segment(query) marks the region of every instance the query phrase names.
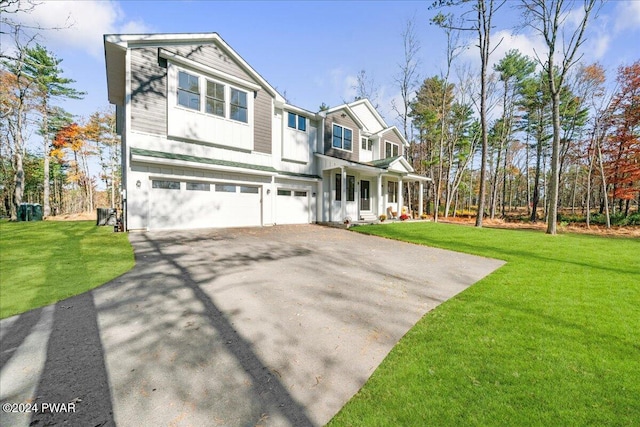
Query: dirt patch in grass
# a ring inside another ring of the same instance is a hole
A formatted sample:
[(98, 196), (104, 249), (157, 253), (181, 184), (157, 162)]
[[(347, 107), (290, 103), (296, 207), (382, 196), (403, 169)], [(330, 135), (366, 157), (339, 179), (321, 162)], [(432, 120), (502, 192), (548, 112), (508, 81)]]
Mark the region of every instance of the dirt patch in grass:
[(65, 214), (54, 216), (49, 216), (44, 220), (51, 221), (72, 221), (97, 220), (97, 212), (80, 212), (82, 213)]
[[(609, 230), (605, 226), (597, 225), (592, 225), (588, 228), (583, 224), (572, 223), (564, 226), (558, 223), (558, 231), (561, 233), (565, 232), (606, 236), (633, 237), (640, 237), (640, 226), (612, 226)], [(546, 223), (542, 221), (535, 223), (513, 222), (508, 222), (501, 219), (483, 219), (483, 226), (494, 228), (517, 229), (526, 229), (546, 231)], [(475, 217), (451, 217), (446, 219), (439, 219), (439, 222), (448, 223), (453, 223), (469, 225), (475, 225)]]

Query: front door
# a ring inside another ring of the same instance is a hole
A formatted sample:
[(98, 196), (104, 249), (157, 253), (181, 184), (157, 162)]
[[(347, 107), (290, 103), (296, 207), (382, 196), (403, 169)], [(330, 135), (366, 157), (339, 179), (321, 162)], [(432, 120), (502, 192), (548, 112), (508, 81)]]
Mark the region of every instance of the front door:
[(370, 209), (370, 183), (369, 181), (361, 180), (360, 203), (360, 210), (369, 211)]

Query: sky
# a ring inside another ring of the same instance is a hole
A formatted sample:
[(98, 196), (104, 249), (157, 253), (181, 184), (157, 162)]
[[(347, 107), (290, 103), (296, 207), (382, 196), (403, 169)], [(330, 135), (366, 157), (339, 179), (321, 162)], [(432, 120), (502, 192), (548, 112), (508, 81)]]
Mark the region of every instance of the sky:
[[(323, 102), (331, 107), (354, 99), (356, 75), (363, 69), (378, 87), (380, 109), (388, 124), (396, 124), (391, 107), (392, 100), (399, 100), (399, 90), (393, 82), (403, 58), (402, 33), (408, 20), (415, 19), (417, 37), (420, 44), (418, 71), (421, 79), (442, 73), (445, 63), (445, 37), (443, 31), (428, 22), (437, 12), (428, 8), (432, 1), (283, 1), (104, 1), (88, 0), (66, 1), (44, 0), (31, 13), (17, 16), (18, 20), (28, 25), (64, 29), (41, 31), (40, 42), (62, 60), (64, 75), (76, 80), (75, 88), (87, 92), (83, 101), (66, 101), (61, 105), (79, 118), (108, 107), (103, 39), (103, 34), (216, 32), (259, 73), (294, 105), (315, 112)], [(586, 63), (600, 61), (613, 81), (618, 66), (631, 64), (640, 58), (640, 0), (623, 1), (606, 2), (589, 26), (583, 52)], [(501, 41), (492, 56), (491, 63), (497, 62), (507, 50), (516, 48), (529, 55), (545, 51), (541, 40), (527, 27), (522, 25), (521, 12), (515, 7), (519, 2), (511, 0), (497, 14), (491, 40)], [(478, 65), (479, 54), (471, 35), (467, 34), (470, 46), (456, 61)], [(2, 49), (7, 49), (11, 41), (4, 37)], [(576, 17), (577, 13), (568, 17), (569, 22)]]

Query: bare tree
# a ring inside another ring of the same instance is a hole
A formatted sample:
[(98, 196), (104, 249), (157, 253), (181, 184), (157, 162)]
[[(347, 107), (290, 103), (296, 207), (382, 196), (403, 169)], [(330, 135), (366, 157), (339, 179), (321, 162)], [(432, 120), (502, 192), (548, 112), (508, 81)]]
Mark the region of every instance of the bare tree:
[[(455, 29), (477, 32), (481, 66), (480, 75), (480, 107), (481, 141), (480, 185), (478, 201), (478, 210), (475, 224), (477, 228), (482, 226), (485, 206), (486, 192), (486, 170), (488, 146), (488, 104), (487, 106), (488, 80), (487, 71), (491, 54), (500, 43), (492, 48), (490, 38), (494, 14), (505, 4), (506, 0), (474, 0), (472, 9), (461, 14), (461, 25)], [(466, 3), (466, 0), (437, 0), (432, 7), (457, 6)], [(432, 22), (440, 25), (446, 22), (440, 14)]]
[(415, 16), (407, 21), (406, 26), (402, 33), (404, 55), (402, 62), (398, 64), (399, 70), (398, 74), (393, 78), (400, 91), (402, 105), (398, 105), (392, 100), (392, 108), (397, 114), (402, 126), (404, 136), (407, 141), (410, 141), (411, 137), (409, 133), (411, 129), (409, 111), (411, 101), (419, 80), (418, 73), (418, 69), (420, 65), (418, 55), (420, 48), (420, 44), (415, 31)]
[(368, 99), (372, 104), (377, 111), (379, 107), (378, 102), (379, 93), (377, 85), (374, 78), (368, 75), (365, 69), (363, 69), (356, 75), (356, 84), (351, 88), (356, 90), (355, 100), (364, 99)]
[[(560, 96), (565, 78), (569, 70), (580, 58), (575, 56), (585, 39), (584, 35), (590, 15), (593, 10), (597, 0), (583, 0), (583, 14), (576, 28), (569, 32), (569, 36), (565, 37), (566, 22), (575, 1), (555, 0), (522, 0), (522, 4), (526, 25), (531, 27), (542, 36), (547, 47), (546, 55), (543, 60), (536, 54), (537, 58), (548, 78), (548, 84), (552, 102), (553, 139), (552, 143), (551, 168), (551, 180), (549, 186), (549, 209), (547, 223), (547, 234), (557, 234), (557, 224), (559, 181), (561, 132), (560, 119)], [(556, 55), (559, 55), (559, 65), (555, 61)]]

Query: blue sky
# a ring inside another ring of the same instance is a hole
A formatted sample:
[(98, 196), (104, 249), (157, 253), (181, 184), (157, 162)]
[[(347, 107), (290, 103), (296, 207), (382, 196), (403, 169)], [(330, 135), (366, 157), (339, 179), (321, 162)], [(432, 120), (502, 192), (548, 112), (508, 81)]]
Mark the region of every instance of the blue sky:
[[(108, 105), (102, 38), (103, 33), (216, 32), (268, 81), (281, 92), (285, 91), (290, 103), (315, 112), (321, 103), (333, 106), (353, 99), (355, 76), (363, 68), (379, 87), (379, 103), (382, 113), (390, 124), (395, 124), (390, 101), (400, 95), (392, 80), (403, 57), (401, 35), (408, 19), (415, 17), (418, 38), (421, 45), (419, 74), (422, 78), (441, 73), (445, 54), (445, 40), (442, 30), (428, 24), (435, 12), (427, 8), (431, 1), (374, 1), (339, 2), (303, 1), (270, 2), (266, 1), (233, 2), (193, 1), (45, 1), (30, 14), (20, 18), (24, 23), (52, 27), (71, 26), (67, 29), (42, 32), (41, 42), (63, 60), (62, 66), (67, 76), (77, 80), (76, 88), (88, 92), (84, 101), (67, 101), (62, 105), (73, 114), (84, 116)], [(607, 2), (590, 26), (583, 52), (585, 62), (600, 61), (614, 79), (616, 67), (640, 59), (640, 0)], [(531, 56), (535, 48), (543, 52), (542, 43), (526, 27), (514, 30), (522, 20), (514, 2), (508, 2), (497, 17), (493, 40), (504, 40), (493, 55), (493, 61), (497, 61), (508, 49), (518, 48)], [(477, 64), (478, 50), (472, 47), (459, 57), (458, 63)], [(3, 50), (9, 43), (5, 38)]]

